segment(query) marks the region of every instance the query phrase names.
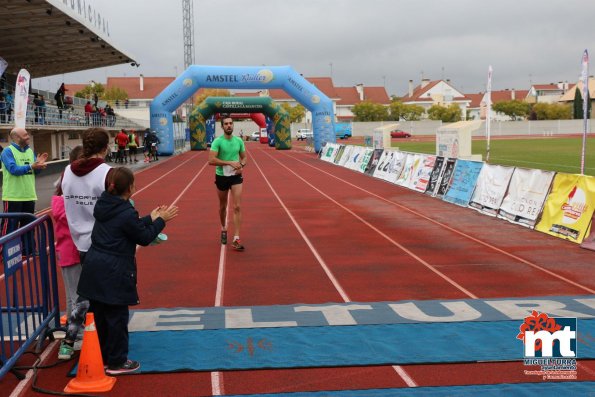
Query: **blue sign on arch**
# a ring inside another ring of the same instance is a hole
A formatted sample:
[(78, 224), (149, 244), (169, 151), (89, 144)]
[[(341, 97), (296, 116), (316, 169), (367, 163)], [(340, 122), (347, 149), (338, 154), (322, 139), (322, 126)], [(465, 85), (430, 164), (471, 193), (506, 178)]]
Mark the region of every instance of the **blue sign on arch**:
[(334, 111), (332, 101), (317, 88), (289, 66), (276, 66), (272, 67), (262, 66), (212, 66), (192, 65), (153, 100), (150, 109), (150, 121), (151, 129), (156, 131), (161, 143), (159, 147), (160, 154), (169, 155), (174, 154), (173, 123), (172, 113), (197, 91), (201, 88), (270, 89), (283, 89), (313, 114), (314, 143), (315, 150), (319, 151), (326, 142), (336, 142), (334, 130)]

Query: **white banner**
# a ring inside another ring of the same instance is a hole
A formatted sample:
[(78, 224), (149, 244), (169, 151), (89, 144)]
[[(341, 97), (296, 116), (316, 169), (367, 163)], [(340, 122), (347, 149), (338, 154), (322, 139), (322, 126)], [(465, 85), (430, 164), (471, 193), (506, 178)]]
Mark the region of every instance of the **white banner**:
[(384, 150), (378, 162), (378, 164), (374, 172), (373, 176), (380, 179), (385, 179), (385, 176), (388, 171), (389, 166), (391, 161), (394, 156), (394, 150)]
[(359, 165), (357, 170), (361, 173), (364, 173), (367, 168), (371, 158), (375, 150), (371, 147), (365, 147), (364, 152), (362, 156), (360, 156), (361, 160), (361, 162), (358, 158)]
[(29, 87), (30, 81), (30, 75), (28, 71), (24, 69), (21, 69), (17, 77), (14, 98), (14, 104), (15, 126), (21, 128), (25, 128), (27, 108)]
[(510, 181), (508, 192), (501, 205), (498, 217), (527, 227), (534, 228), (537, 218), (540, 214), (554, 177), (555, 172), (532, 169), (515, 168)]
[(339, 148), (339, 145), (334, 143), (327, 143), (324, 148), (324, 152), (321, 157), (321, 159), (327, 162), (333, 162)]
[(414, 189), (422, 193), (426, 191), (430, 178), (432, 172), (436, 161), (436, 156), (432, 155), (425, 155), (422, 160), (422, 165), (418, 168), (417, 175), (415, 179), (415, 184)]
[(406, 158), (407, 158), (407, 153), (399, 151), (394, 151), (395, 155), (391, 164), (390, 164), (388, 172), (385, 176), (385, 180), (392, 183), (396, 183), (396, 181), (399, 177), (404, 167)]
[(8, 65), (8, 64), (1, 56), (0, 58), (0, 76), (2, 76)]
[(402, 186), (406, 187), (409, 181), (411, 176), (412, 168), (414, 165), (415, 157), (416, 155), (412, 153), (406, 153), (406, 160), (405, 158), (403, 169), (399, 176), (396, 180), (395, 183)]
[(496, 216), (499, 209), (502, 203), (515, 167), (506, 167), (498, 165), (491, 165), (486, 163), (482, 168), (479, 175), (471, 201), (469, 206), (491, 216)]

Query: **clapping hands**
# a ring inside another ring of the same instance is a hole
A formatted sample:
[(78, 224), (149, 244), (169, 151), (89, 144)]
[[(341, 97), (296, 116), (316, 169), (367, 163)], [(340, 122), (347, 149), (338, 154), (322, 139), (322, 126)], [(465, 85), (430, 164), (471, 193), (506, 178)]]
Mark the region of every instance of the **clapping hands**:
[(40, 169), (45, 169), (47, 166), (46, 162), (48, 157), (48, 153), (43, 153), (39, 155), (38, 154), (36, 161), (32, 164), (31, 165), (31, 169), (35, 170)]
[(153, 210), (151, 213), (151, 218), (154, 222), (160, 216), (166, 223), (177, 216), (179, 210), (177, 206), (170, 205), (172, 206), (161, 205)]

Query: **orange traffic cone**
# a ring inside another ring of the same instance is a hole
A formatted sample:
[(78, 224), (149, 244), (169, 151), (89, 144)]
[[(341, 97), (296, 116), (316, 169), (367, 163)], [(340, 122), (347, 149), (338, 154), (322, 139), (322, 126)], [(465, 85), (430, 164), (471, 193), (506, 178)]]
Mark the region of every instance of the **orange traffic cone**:
[(83, 336), (83, 342), (79, 360), (76, 378), (72, 379), (65, 388), (63, 392), (70, 393), (103, 392), (111, 391), (116, 381), (116, 377), (110, 377), (105, 374), (99, 341), (94, 320), (94, 315), (91, 313), (87, 313), (86, 321), (86, 325)]

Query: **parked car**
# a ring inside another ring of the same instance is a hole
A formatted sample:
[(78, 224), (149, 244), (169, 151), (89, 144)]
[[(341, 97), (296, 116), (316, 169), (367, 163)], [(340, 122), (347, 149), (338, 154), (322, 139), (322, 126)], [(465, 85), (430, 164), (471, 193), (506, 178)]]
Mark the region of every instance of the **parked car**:
[(407, 138), (411, 137), (411, 134), (407, 132), (400, 130), (397, 129), (390, 132), (391, 138)]
[(254, 132), (250, 135), (250, 140), (253, 141), (259, 141), (260, 139), (260, 132), (258, 131)]
[(313, 133), (311, 130), (307, 129), (298, 129), (297, 133), (296, 134), (296, 139), (299, 140), (304, 140), (308, 138), (313, 138)]

